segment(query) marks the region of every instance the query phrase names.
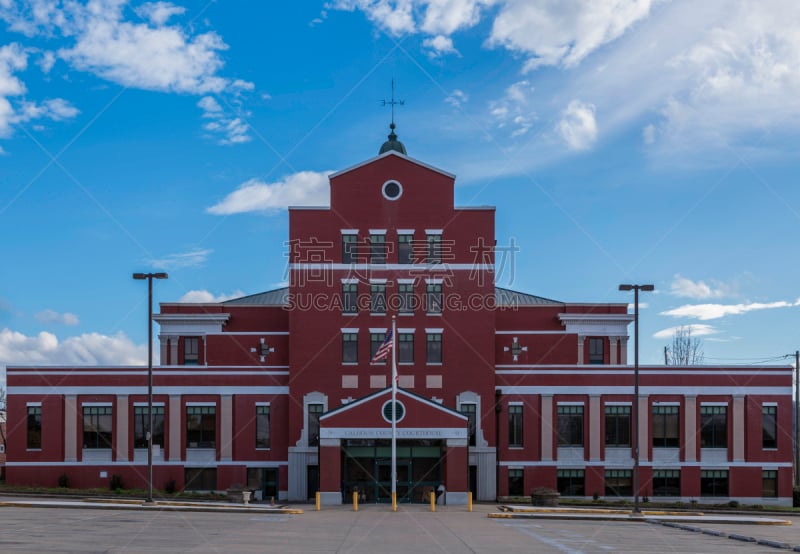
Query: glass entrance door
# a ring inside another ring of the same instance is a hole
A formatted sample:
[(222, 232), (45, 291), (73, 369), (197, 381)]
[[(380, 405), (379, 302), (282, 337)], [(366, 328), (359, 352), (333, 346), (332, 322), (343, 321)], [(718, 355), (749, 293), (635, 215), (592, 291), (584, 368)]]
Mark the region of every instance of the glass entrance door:
[[(376, 470), (375, 475), (377, 476), (375, 496), (377, 502), (391, 502), (391, 460), (376, 459)], [(396, 490), (398, 503), (411, 501), (409, 493), (412, 485), (411, 480), (411, 461), (406, 459), (397, 460), (396, 468), (397, 470), (397, 479)]]

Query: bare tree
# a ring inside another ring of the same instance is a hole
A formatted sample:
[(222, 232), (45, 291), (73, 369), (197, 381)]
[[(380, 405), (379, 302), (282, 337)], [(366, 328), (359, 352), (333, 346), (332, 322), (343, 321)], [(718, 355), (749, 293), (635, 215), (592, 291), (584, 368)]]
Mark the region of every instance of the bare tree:
[(686, 366), (699, 365), (703, 363), (704, 357), (703, 345), (701, 339), (692, 336), (692, 326), (681, 326), (674, 332), (671, 346), (665, 346), (665, 364), (669, 365)]

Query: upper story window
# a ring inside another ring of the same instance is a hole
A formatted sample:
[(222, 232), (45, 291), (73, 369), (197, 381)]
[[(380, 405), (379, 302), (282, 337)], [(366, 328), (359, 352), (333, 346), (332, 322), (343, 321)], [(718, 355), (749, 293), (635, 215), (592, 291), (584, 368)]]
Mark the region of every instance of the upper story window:
[(42, 409), (40, 405), (38, 406), (27, 406), (27, 449), (42, 449)]
[(778, 433), (777, 420), (777, 405), (762, 405), (762, 449), (777, 449), (777, 437)]
[(414, 308), (414, 283), (406, 283), (400, 282), (398, 285), (398, 314), (413, 314)]
[(256, 442), (255, 447), (258, 449), (270, 449), (270, 406), (266, 405), (256, 405)]
[(400, 332), (398, 335), (398, 350), (397, 354), (399, 363), (413, 363), (414, 359), (414, 333), (406, 333)]
[(342, 335), (342, 363), (357, 363), (358, 359), (358, 337), (357, 333), (344, 332)]
[(347, 264), (357, 263), (358, 259), (357, 234), (342, 234), (342, 263)]
[(631, 406), (613, 405), (607, 405), (605, 408), (605, 442), (606, 446), (631, 446)]
[(204, 405), (202, 406), (186, 406), (186, 448), (216, 448), (216, 405)]
[(428, 282), (426, 286), (426, 313), (431, 314), (438, 314), (442, 313), (442, 283), (432, 283)]
[(679, 447), (680, 432), (679, 421), (679, 406), (675, 405), (654, 405), (652, 408), (652, 444), (654, 448), (675, 448)]
[(408, 233), (401, 234), (398, 231), (398, 264), (413, 264), (415, 260), (413, 248), (413, 233), (407, 234)]
[(370, 263), (375, 264), (386, 264), (386, 249), (385, 234), (381, 233), (370, 234)]
[(727, 406), (711, 405), (702, 405), (700, 413), (701, 417), (701, 448), (727, 448)]
[(604, 338), (589, 338), (589, 364), (604, 364)]
[(371, 363), (380, 363), (385, 364), (388, 360), (384, 358), (378, 361), (373, 361), (376, 354), (378, 350), (383, 343), (386, 337), (386, 331), (382, 331), (377, 333), (370, 333), (370, 357)]
[(375, 314), (386, 314), (386, 287), (385, 283), (370, 283), (370, 313)]
[(557, 405), (557, 424), (558, 446), (583, 446), (584, 442), (584, 405)]
[(184, 365), (198, 365), (199, 361), (199, 347), (200, 341), (199, 337), (184, 337)]
[(428, 364), (442, 364), (442, 336), (441, 332), (430, 332), (426, 334), (427, 352), (426, 360)]
[(514, 447), (519, 447), (523, 446), (523, 406), (518, 404), (516, 405), (508, 405), (509, 427), (509, 432), (508, 436), (509, 446)]
[[(134, 406), (134, 448), (148, 448), (147, 432), (149, 424), (148, 406)], [(165, 415), (165, 411), (164, 406), (153, 406), (153, 444), (164, 448)]]
[(320, 432), (320, 418), (323, 412), (323, 404), (308, 404), (307, 409), (308, 433), (308, 446), (319, 446)]
[(462, 403), (459, 408), (460, 413), (468, 418), (468, 442), (469, 446), (476, 446), (476, 431), (477, 405), (474, 403)]
[(342, 283), (342, 312), (345, 314), (354, 314), (358, 312), (358, 301), (357, 297), (358, 293), (357, 283)]
[(441, 255), (442, 237), (440, 233), (436, 234), (430, 233), (426, 235), (426, 262), (430, 264), (436, 264), (441, 263), (442, 259)]
[(112, 406), (83, 406), (83, 448), (90, 449), (112, 449), (113, 441)]

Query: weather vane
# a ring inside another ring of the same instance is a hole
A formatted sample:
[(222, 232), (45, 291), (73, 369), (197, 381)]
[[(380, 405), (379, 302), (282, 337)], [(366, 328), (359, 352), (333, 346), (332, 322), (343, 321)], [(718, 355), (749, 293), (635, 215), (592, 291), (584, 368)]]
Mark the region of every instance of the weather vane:
[(395, 100), (394, 95), (394, 78), (391, 82), (392, 84), (392, 95), (390, 101), (384, 100), (380, 101), (382, 106), (391, 105), (391, 120), (392, 128), (394, 128), (394, 109), (395, 105), (404, 106), (404, 100)]

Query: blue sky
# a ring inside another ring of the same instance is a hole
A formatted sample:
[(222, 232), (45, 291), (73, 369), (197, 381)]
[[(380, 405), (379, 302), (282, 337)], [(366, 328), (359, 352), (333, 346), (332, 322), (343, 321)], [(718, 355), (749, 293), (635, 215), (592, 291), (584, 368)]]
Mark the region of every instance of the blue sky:
[(773, 360), (800, 348), (797, 238), (800, 225), (798, 134), (800, 115), (800, 4), (794, 1), (522, 0), (332, 0), (328, 2), (143, 2), (116, 0), (73, 2), (0, 0), (0, 313), (0, 364), (145, 363), (146, 285), (130, 278), (134, 271), (168, 270), (171, 279), (156, 283), (156, 301), (219, 299), (268, 290), (284, 282), (288, 206), (327, 202), (327, 174), (375, 156), (388, 131), (390, 82), (405, 105), (396, 110), (397, 131), (412, 157), (457, 174), (457, 205), (496, 205), (498, 245), (516, 244), (520, 251), (498, 277), (498, 285), (569, 302), (621, 302), (631, 297), (616, 290), (621, 282), (655, 283), (656, 291), (641, 297), (641, 362), (660, 363), (674, 327), (689, 324), (703, 341), (707, 363), (742, 363)]

